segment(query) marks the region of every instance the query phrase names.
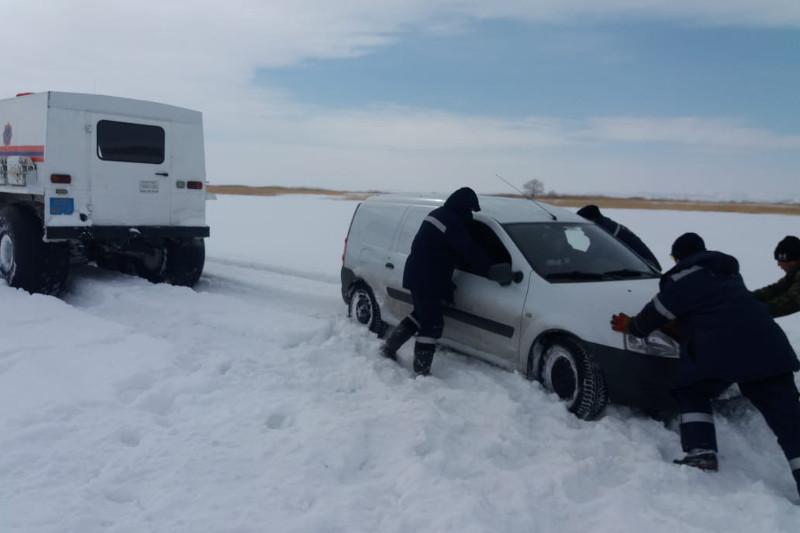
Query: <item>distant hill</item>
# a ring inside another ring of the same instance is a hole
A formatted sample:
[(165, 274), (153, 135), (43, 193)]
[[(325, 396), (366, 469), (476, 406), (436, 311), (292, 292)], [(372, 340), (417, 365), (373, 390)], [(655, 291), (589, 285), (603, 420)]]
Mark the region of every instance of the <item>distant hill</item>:
[[(800, 215), (800, 204), (792, 203), (729, 202), (719, 201), (704, 201), (660, 199), (637, 197), (624, 198), (601, 196), (560, 195), (543, 195), (536, 199), (551, 204), (566, 207), (578, 207), (589, 204), (595, 204), (602, 208), (675, 210), (694, 211), (707, 211), (770, 214)], [(291, 194), (323, 195), (353, 200), (359, 200), (375, 194), (381, 194), (381, 191), (343, 191), (319, 188), (305, 187), (226, 185), (225, 185), (210, 185), (208, 189), (210, 193), (220, 194), (262, 196), (271, 196)], [(501, 194), (497, 196), (514, 197), (521, 197), (513, 194)]]

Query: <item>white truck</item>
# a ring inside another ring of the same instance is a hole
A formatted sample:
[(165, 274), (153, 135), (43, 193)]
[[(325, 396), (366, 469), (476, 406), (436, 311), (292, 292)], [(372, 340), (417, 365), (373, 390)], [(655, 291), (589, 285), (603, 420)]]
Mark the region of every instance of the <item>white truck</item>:
[(9, 285), (33, 292), (56, 293), (63, 287), (71, 264), (84, 261), (142, 276), (150, 281), (193, 286), (202, 273), (205, 256), (203, 239), (210, 235), (205, 220), (206, 183), (201, 112), (152, 102), (106, 96), (58, 92), (24, 93), (0, 101), (0, 275)]

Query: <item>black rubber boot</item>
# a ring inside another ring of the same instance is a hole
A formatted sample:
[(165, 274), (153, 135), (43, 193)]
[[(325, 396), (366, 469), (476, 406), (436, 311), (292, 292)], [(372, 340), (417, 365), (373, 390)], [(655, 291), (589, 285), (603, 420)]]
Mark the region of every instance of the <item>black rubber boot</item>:
[(417, 375), (425, 376), (430, 374), (431, 366), (435, 351), (435, 345), (422, 344), (417, 343), (415, 347), (414, 361), (413, 365), (414, 371)]
[(397, 352), (403, 344), (413, 336), (417, 330), (416, 324), (409, 317), (405, 317), (392, 331), (390, 335), (386, 340), (381, 349), (381, 354), (385, 357), (396, 361)]
[(712, 450), (692, 450), (682, 459), (677, 459), (673, 461), (675, 464), (688, 466), (705, 471), (718, 471), (718, 462), (716, 453)]

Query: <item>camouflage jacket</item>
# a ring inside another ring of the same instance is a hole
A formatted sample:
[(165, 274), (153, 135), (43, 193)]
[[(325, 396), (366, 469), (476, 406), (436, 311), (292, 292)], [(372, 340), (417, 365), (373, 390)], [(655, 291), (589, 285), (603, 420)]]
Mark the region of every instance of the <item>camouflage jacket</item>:
[(781, 279), (775, 283), (754, 291), (753, 294), (761, 301), (767, 305), (772, 316), (777, 318), (791, 314), (800, 311), (800, 268), (789, 272)]

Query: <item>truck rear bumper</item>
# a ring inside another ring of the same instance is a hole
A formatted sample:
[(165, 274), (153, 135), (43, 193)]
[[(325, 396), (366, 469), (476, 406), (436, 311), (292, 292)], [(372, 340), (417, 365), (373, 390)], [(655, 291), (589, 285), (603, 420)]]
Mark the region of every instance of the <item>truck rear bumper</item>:
[(113, 240), (144, 239), (160, 239), (167, 238), (180, 239), (209, 237), (210, 231), (209, 226), (87, 226), (83, 227), (77, 226), (55, 226), (45, 228), (45, 237), (47, 241), (68, 240)]

